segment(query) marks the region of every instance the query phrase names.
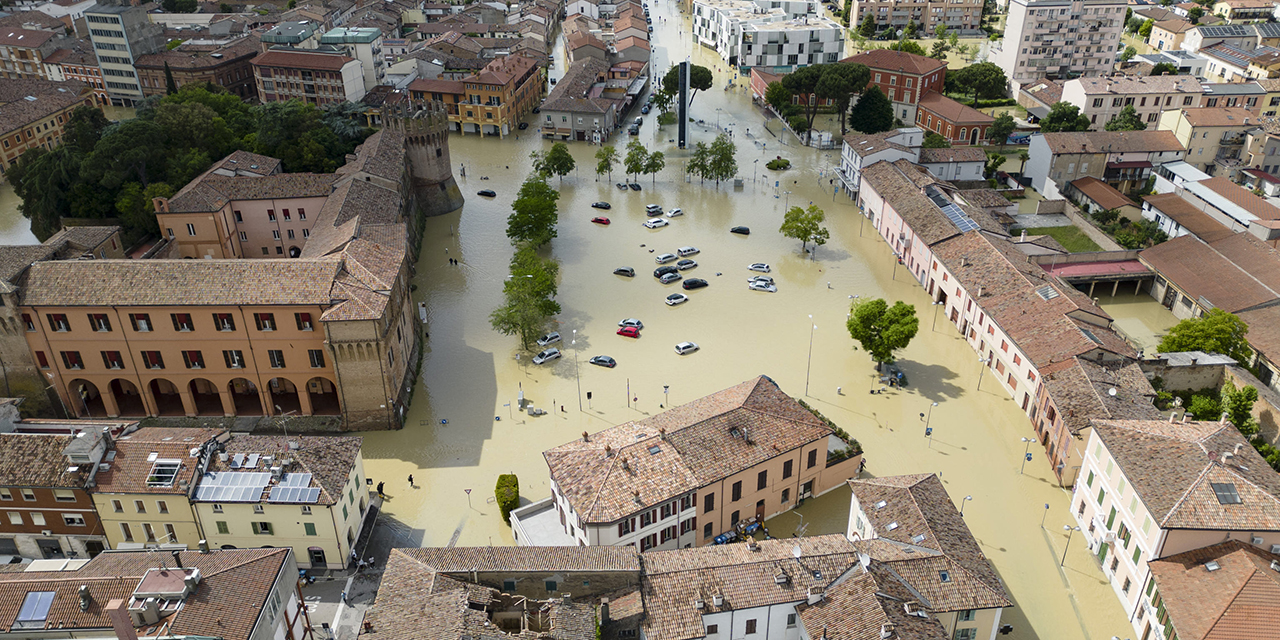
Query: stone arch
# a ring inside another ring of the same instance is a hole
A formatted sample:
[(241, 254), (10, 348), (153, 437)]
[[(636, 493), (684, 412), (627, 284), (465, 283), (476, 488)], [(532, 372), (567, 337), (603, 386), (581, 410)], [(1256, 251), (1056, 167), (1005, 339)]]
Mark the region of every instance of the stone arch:
[(73, 412), (80, 417), (106, 417), (107, 413), (103, 399), (97, 387), (93, 382), (82, 379), (74, 379), (68, 383), (68, 390)]
[(148, 384), (148, 388), (158, 415), (163, 416), (178, 416), (186, 414), (179, 388), (170, 381), (164, 378), (154, 378)]
[(317, 376), (308, 381), (306, 387), (312, 415), (340, 415), (341, 407), (336, 387), (333, 382), (324, 377)]
[(203, 378), (194, 378), (188, 384), (188, 390), (191, 396), (197, 415), (208, 416), (220, 416), (224, 414), (219, 387), (210, 380)]
[(228, 390), (232, 397), (236, 416), (258, 416), (265, 415), (262, 405), (262, 401), (257, 387), (252, 381), (245, 378), (235, 378), (228, 383)]
[(273, 415), (282, 415), (296, 411), (295, 415), (300, 415), (302, 409), (297, 388), (289, 379), (280, 377), (270, 379), (268, 386), (272, 405), (270, 409)]
[(116, 404), (120, 416), (145, 416), (149, 413), (142, 396), (137, 386), (133, 381), (117, 377), (110, 382), (109, 389)]

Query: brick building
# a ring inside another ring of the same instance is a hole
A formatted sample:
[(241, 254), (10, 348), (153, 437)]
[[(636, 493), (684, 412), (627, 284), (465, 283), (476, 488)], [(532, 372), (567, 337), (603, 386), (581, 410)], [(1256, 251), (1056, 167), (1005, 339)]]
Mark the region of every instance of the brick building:
[(264, 102), (285, 101), (296, 98), (308, 103), (322, 106), (330, 103), (348, 101), (357, 102), (365, 95), (362, 65), (354, 58), (339, 54), (308, 50), (285, 50), (273, 49), (257, 56), (251, 61), (258, 96)]
[(108, 95), (97, 59), (92, 49), (92, 44), (86, 41), (82, 41), (74, 47), (55, 50), (44, 62), (50, 70), (50, 76), (56, 80), (82, 82), (90, 86), (97, 104), (108, 104)]
[(985, 114), (934, 91), (930, 90), (920, 99), (916, 116), (916, 125), (943, 136), (952, 146), (975, 145), (987, 142), (987, 129), (995, 120), (992, 116)]
[(260, 40), (256, 35), (250, 34), (226, 43), (213, 45), (185, 43), (173, 49), (141, 56), (134, 63), (145, 96), (165, 95), (167, 91), (166, 63), (173, 77), (175, 84), (179, 87), (189, 83), (210, 83), (223, 87), (245, 100), (253, 100), (257, 98), (252, 61), (259, 54)]
[(72, 111), (80, 105), (95, 106), (95, 99), (89, 86), (81, 82), (55, 82), (37, 79), (11, 79), (0, 82), (0, 174), (5, 173), (26, 150), (37, 147), (50, 150), (60, 144), (63, 128)]
[(479, 72), (459, 80), (416, 80), (408, 86), (413, 100), (431, 99), (444, 102), (449, 115), (450, 129), (463, 135), (470, 133), (504, 136), (511, 133), (523, 117), (537, 107), (542, 96), (543, 76), (542, 68), (532, 58), (518, 54), (497, 58), (486, 64)]
[(57, 39), (52, 31), (0, 27), (0, 78), (8, 79), (29, 78), (48, 79), (44, 63), (46, 58), (56, 49)]
[(878, 87), (893, 103), (895, 118), (905, 123), (917, 122), (916, 110), (923, 94), (931, 90), (940, 91), (943, 87), (946, 70), (946, 62), (905, 52), (882, 49), (869, 51), (841, 60), (866, 65), (871, 72), (868, 84)]
[(0, 517), (0, 554), (39, 558), (91, 557), (105, 550), (107, 541), (88, 489), (108, 448), (101, 431), (86, 431), (79, 436), (0, 433)]

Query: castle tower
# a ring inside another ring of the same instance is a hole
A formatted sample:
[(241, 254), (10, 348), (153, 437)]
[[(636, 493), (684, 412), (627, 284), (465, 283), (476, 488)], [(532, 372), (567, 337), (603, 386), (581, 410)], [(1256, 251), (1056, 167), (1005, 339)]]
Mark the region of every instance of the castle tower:
[(406, 99), (383, 105), (382, 120), (385, 128), (401, 132), (405, 137), (414, 191), (420, 212), (430, 216), (443, 214), (460, 208), (465, 201), (452, 173), (448, 142), (448, 127), (447, 114), (443, 103), (438, 101), (424, 101), (416, 102)]

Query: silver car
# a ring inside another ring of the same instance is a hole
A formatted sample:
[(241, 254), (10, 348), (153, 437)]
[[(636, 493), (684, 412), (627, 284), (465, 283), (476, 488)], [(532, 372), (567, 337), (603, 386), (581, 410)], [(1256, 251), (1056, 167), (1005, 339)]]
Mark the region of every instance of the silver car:
[(699, 347), (695, 342), (682, 342), (675, 346), (676, 354), (683, 355), (697, 351)]
[(539, 365), (561, 357), (561, 352), (556, 348), (550, 348), (545, 350), (533, 357), (533, 362), (535, 365)]
[(760, 291), (772, 293), (776, 292), (777, 290), (776, 286), (772, 284), (760, 281), (754, 281), (749, 283), (749, 289), (756, 291)]
[(627, 326), (634, 327), (638, 329), (643, 329), (644, 325), (642, 321), (638, 319), (632, 318), (628, 318), (621, 320), (618, 324), (619, 327), (623, 327)]
[(551, 332), (541, 337), (536, 341), (539, 346), (545, 346), (556, 343), (561, 342), (561, 335), (557, 332)]
[(658, 264), (664, 264), (675, 261), (679, 258), (675, 254), (665, 253), (659, 255), (655, 257), (655, 262)]

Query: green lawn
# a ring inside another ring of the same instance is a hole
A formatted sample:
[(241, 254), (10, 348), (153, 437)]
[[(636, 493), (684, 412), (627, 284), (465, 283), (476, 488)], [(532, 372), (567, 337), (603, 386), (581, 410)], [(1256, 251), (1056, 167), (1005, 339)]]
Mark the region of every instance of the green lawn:
[(1029, 236), (1040, 235), (1049, 235), (1058, 241), (1071, 253), (1100, 251), (1103, 249), (1075, 226), (1061, 226), (1055, 227), (1030, 228), (1024, 229)]

